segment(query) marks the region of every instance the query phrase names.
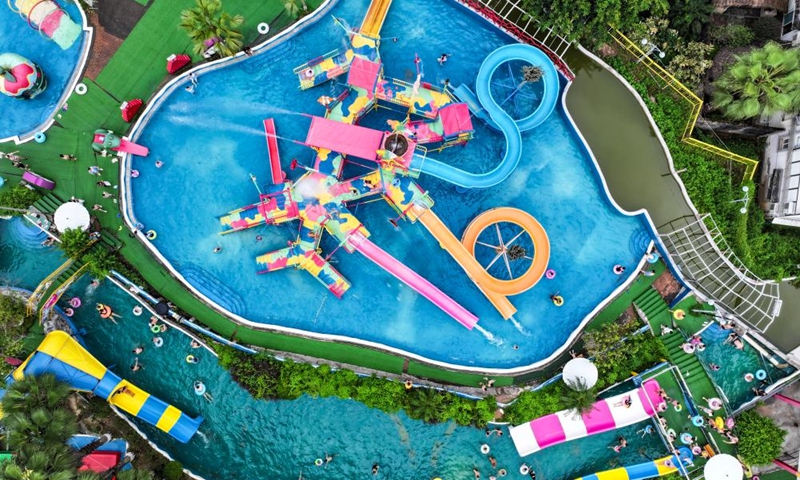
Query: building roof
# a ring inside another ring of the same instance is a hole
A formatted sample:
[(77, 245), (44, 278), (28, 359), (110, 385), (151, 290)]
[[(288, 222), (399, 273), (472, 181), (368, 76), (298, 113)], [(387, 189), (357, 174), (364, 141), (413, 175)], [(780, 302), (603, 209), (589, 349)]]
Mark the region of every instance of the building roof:
[(725, 9), (732, 7), (749, 8), (769, 8), (784, 12), (788, 11), (788, 0), (714, 0), (713, 3), (715, 7)]

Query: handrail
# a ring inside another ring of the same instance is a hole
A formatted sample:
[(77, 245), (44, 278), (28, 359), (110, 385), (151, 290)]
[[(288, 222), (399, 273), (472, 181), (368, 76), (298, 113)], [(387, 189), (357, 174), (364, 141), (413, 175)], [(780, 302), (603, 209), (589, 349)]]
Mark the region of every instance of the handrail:
[(26, 305), (28, 314), (31, 315), (36, 309), (43, 295), (46, 291), (51, 286), (54, 279), (74, 263), (74, 258), (69, 258), (38, 284), (35, 290), (31, 294)]
[(609, 28), (609, 32), (614, 40), (627, 51), (637, 58), (637, 62), (643, 64), (677, 94), (690, 104), (691, 110), (688, 121), (685, 126), (680, 140), (685, 143), (701, 149), (710, 153), (743, 165), (745, 169), (743, 181), (752, 181), (759, 161), (742, 156), (716, 146), (701, 141), (691, 136), (702, 110), (703, 102), (698, 96), (655, 61), (634, 42), (629, 39), (619, 31), (614, 28)]

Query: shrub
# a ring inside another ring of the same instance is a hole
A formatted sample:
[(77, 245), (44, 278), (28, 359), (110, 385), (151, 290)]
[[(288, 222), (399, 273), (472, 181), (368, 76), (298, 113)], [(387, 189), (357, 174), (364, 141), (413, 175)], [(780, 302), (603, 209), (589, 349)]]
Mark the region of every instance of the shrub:
[(726, 25), (714, 28), (709, 32), (711, 41), (716, 45), (726, 47), (742, 47), (752, 44), (755, 38), (755, 33), (749, 27), (742, 25)]
[[(17, 185), (11, 188), (6, 188), (0, 191), (0, 206), (23, 210), (27, 210), (34, 203), (41, 198), (41, 194), (38, 192), (25, 187), (21, 185)], [(0, 214), (5, 215), (20, 216), (24, 213), (12, 210), (0, 209)]]
[(115, 268), (118, 263), (114, 254), (104, 248), (93, 247), (95, 248), (82, 257), (84, 261), (89, 264), (88, 269), (91, 274), (96, 278), (103, 278), (107, 276), (110, 270)]
[(169, 461), (165, 466), (163, 470), (163, 474), (164, 480), (180, 480), (183, 476), (183, 466), (181, 462), (177, 461)]
[(771, 418), (765, 417), (751, 410), (743, 413), (737, 419), (737, 432), (739, 440), (738, 451), (744, 461), (751, 465), (767, 465), (774, 459), (781, 455), (783, 442), (787, 432), (777, 426)]
[(68, 229), (62, 233), (59, 245), (66, 255), (71, 258), (75, 258), (79, 256), (87, 246), (90, 240), (87, 232), (80, 229)]

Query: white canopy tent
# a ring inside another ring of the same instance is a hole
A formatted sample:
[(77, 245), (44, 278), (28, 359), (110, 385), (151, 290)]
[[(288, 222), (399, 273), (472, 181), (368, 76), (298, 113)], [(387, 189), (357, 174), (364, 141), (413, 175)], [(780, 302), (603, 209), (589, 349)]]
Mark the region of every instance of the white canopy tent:
[(67, 202), (58, 207), (54, 214), (54, 222), (58, 231), (62, 233), (69, 229), (79, 229), (84, 231), (88, 229), (90, 224), (90, 215), (86, 207), (80, 203), (76, 202)]

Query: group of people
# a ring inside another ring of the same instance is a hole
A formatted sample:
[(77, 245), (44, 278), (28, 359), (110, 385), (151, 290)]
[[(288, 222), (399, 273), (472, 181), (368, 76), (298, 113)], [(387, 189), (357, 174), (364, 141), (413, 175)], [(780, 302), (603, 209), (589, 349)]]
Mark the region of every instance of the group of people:
[(22, 162), (28, 158), (23, 156), (18, 155), (18, 151), (4, 153), (6, 152), (0, 152), (0, 159), (6, 159), (11, 161), (13, 167), (19, 168), (28, 171), (30, 166)]

